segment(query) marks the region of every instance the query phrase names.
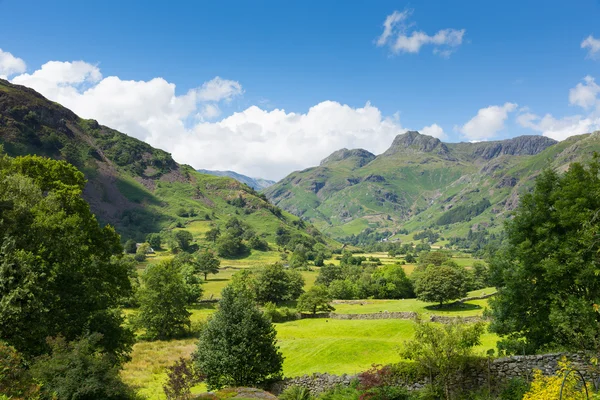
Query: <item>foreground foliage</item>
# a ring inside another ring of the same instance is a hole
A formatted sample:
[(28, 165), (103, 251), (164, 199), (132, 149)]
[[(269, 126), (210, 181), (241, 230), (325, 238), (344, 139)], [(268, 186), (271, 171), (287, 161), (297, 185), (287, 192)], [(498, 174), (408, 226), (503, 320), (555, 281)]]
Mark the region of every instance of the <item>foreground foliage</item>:
[(35, 156), (13, 158), (3, 155), (0, 147), (0, 337), (29, 358), (50, 352), (46, 338), (60, 335), (69, 341), (89, 332), (98, 332), (102, 334), (95, 344), (112, 355), (116, 363), (125, 360), (133, 342), (133, 334), (122, 327), (123, 319), (117, 308), (123, 298), (128, 296), (131, 290), (126, 266), (118, 261), (123, 251), (118, 234), (109, 226), (102, 228), (81, 196), (85, 184), (84, 175), (65, 162), (50, 160)]
[(600, 249), (599, 231), (600, 225), (600, 163), (597, 157), (586, 166), (574, 162), (562, 177), (553, 171), (546, 171), (537, 178), (533, 193), (525, 195), (515, 213), (515, 217), (506, 227), (508, 245), (505, 249), (497, 254), (492, 263), (493, 278), (499, 289), (497, 297), (490, 300), (492, 321), (491, 330), (505, 337), (500, 346), (510, 352), (532, 352), (543, 348), (558, 347), (574, 350), (598, 349), (600, 334), (600, 316), (593, 306), (600, 303), (600, 281), (598, 277), (598, 256)]
[(276, 344), (276, 332), (269, 318), (263, 315), (254, 302), (252, 295), (245, 289), (236, 290), (230, 285), (224, 289), (219, 304), (219, 309), (208, 322), (200, 337), (197, 350), (194, 356), (197, 366), (202, 373), (206, 375), (206, 382), (209, 389), (217, 389), (227, 386), (256, 386), (281, 376), (283, 358)]

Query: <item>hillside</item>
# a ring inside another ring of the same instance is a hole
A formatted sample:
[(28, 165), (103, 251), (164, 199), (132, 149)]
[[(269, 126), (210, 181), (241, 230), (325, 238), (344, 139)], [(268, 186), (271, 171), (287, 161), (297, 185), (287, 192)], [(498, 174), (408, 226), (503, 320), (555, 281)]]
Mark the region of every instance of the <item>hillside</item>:
[(566, 169), (571, 162), (591, 158), (594, 151), (600, 151), (600, 132), (570, 138), (562, 142), (539, 136), (523, 136), (507, 140), (475, 143), (443, 143), (438, 139), (412, 131), (397, 136), (388, 150), (377, 156), (361, 149), (337, 151), (322, 161), (319, 166), (292, 173), (263, 192), (276, 205), (315, 224), (322, 232), (339, 239), (365, 232), (377, 232), (398, 237), (431, 228), (442, 237), (460, 237), (477, 230), (500, 231), (503, 220), (517, 204), (519, 195), (530, 188), (533, 180), (543, 168)]
[(83, 171), (88, 181), (83, 195), (100, 221), (114, 225), (123, 239), (132, 238), (142, 240), (148, 233), (200, 224), (207, 230), (209, 224), (222, 225), (234, 215), (243, 221), (261, 237), (270, 242), (275, 242), (275, 231), (282, 226), (292, 233), (313, 236), (322, 242), (328, 242), (314, 228), (269, 203), (266, 198), (249, 187), (231, 178), (201, 174), (189, 166), (176, 163), (169, 154), (134, 138), (91, 120), (82, 119), (69, 110), (45, 98), (34, 90), (0, 79), (0, 143), (6, 153), (12, 156), (35, 154), (68, 161)]
[(223, 171), (213, 170), (199, 169), (197, 171), (203, 174), (213, 175), (216, 176), (229, 177), (247, 185), (253, 189), (259, 191), (275, 184), (277, 182), (261, 178), (254, 178), (232, 171)]

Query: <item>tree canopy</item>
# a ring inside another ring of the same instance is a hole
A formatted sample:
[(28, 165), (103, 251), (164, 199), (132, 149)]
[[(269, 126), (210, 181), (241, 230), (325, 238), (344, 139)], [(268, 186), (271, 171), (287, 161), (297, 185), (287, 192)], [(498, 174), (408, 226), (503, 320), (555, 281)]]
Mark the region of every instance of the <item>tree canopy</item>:
[(2, 154), (0, 150), (0, 337), (26, 356), (36, 356), (50, 351), (46, 338), (60, 335), (70, 342), (87, 332), (97, 332), (103, 334), (97, 345), (120, 360), (125, 359), (133, 340), (132, 333), (122, 327), (123, 318), (117, 308), (122, 300), (130, 294), (131, 288), (126, 265), (118, 261), (123, 252), (118, 235), (111, 226), (101, 227), (81, 196), (85, 183), (84, 175), (68, 163), (35, 156), (11, 158)]
[(271, 322), (257, 307), (254, 302), (253, 297), (245, 288), (229, 286), (223, 290), (218, 310), (209, 320), (200, 337), (197, 350), (194, 356), (200, 371), (206, 376), (206, 382), (209, 390), (216, 389), (226, 386), (253, 386), (258, 385), (270, 379), (281, 377), (283, 358), (276, 344), (276, 332)]
[(598, 348), (600, 333), (600, 316), (593, 307), (600, 302), (600, 280), (598, 276), (598, 258), (600, 247), (598, 236), (600, 225), (600, 193), (599, 160), (596, 156), (587, 166), (574, 162), (562, 176), (551, 170), (543, 172), (536, 180), (533, 192), (523, 196), (512, 220), (506, 224), (506, 245), (493, 259), (491, 265), (492, 278), (498, 289), (498, 295), (490, 301), (492, 321), (491, 330), (504, 337), (500, 344), (506, 351), (532, 352), (545, 347), (557, 346), (569, 349), (583, 349)]

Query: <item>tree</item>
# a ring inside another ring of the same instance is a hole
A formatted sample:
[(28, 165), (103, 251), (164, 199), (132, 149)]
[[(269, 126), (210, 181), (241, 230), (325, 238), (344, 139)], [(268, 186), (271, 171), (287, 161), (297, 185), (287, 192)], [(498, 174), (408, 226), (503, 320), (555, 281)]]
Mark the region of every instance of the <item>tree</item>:
[(200, 371), (206, 375), (206, 382), (209, 390), (217, 389), (227, 386), (255, 386), (271, 379), (276, 379), (281, 377), (283, 358), (276, 344), (276, 332), (270, 320), (262, 314), (255, 304), (250, 293), (242, 288), (236, 290), (228, 285), (223, 291), (218, 310), (209, 320), (205, 328), (202, 332), (194, 358)]
[(594, 304), (600, 304), (600, 281), (598, 277), (598, 265), (600, 220), (597, 213), (600, 208), (600, 160), (597, 155), (587, 166), (574, 162), (562, 176), (551, 170), (543, 172), (537, 179), (532, 193), (524, 195), (514, 214), (514, 218), (506, 224), (506, 242), (504, 248), (497, 252), (490, 265), (491, 275), (499, 293), (490, 302), (492, 322), (489, 329), (503, 337), (499, 346), (510, 352), (532, 352), (548, 346), (561, 347), (570, 350), (598, 349), (600, 333), (600, 315), (594, 311)]
[(180, 249), (186, 252), (190, 252), (193, 248), (192, 244), (193, 238), (192, 234), (188, 231), (182, 230), (180, 230), (175, 233), (175, 238), (176, 242)]
[(208, 250), (206, 250), (196, 255), (195, 262), (196, 272), (204, 275), (205, 281), (207, 280), (207, 274), (216, 274), (219, 272), (220, 260), (216, 257), (214, 253)]
[(136, 254), (137, 249), (136, 242), (132, 239), (128, 239), (130, 240), (127, 240), (124, 246), (124, 249), (127, 254)]
[(279, 304), (285, 301), (294, 300), (303, 292), (304, 280), (302, 276), (298, 271), (286, 269), (279, 263), (267, 265), (259, 269), (256, 274), (254, 288), (257, 301), (262, 304), (269, 302)]
[(306, 267), (308, 261), (306, 248), (302, 244), (296, 245), (296, 247), (290, 259), (289, 264), (291, 268), (301, 268)]
[(135, 256), (135, 260), (139, 262), (144, 262), (146, 259), (146, 254), (150, 247), (151, 246), (147, 243), (143, 243), (137, 248)]
[(328, 286), (335, 280), (343, 279), (343, 271), (341, 266), (332, 264), (324, 266), (320, 268), (319, 273), (316, 279), (316, 283)]
[(121, 380), (118, 367), (114, 366), (109, 355), (97, 351), (98, 345), (101, 339), (101, 335), (96, 333), (68, 343), (62, 336), (47, 340), (51, 348), (51, 353), (37, 358), (32, 365), (31, 373), (36, 380), (41, 383), (43, 398), (72, 400), (79, 399), (92, 399), (125, 400), (133, 397), (133, 393)]
[(249, 247), (256, 250), (263, 251), (267, 251), (269, 250), (269, 246), (267, 241), (263, 239), (262, 239), (257, 235), (253, 235), (249, 238), (248, 243)]
[(452, 376), (460, 371), (468, 356), (472, 353), (473, 347), (480, 344), (480, 338), (484, 331), (485, 325), (481, 323), (473, 324), (464, 324), (461, 320), (448, 324), (424, 323), (418, 321), (416, 326), (414, 339), (405, 343), (400, 355), (408, 359), (417, 361), (424, 369), (428, 370), (431, 376), (436, 377), (433, 383), (443, 387), (446, 398), (450, 399), (450, 384)]
[(83, 174), (67, 163), (34, 156), (12, 158), (0, 154), (0, 275), (0, 338), (13, 346), (28, 359), (51, 351), (45, 338), (61, 335), (67, 340), (73, 340), (87, 332), (100, 332), (103, 336), (97, 343), (99, 348), (111, 354), (115, 363), (125, 360), (133, 342), (133, 332), (123, 327), (123, 317), (118, 308), (122, 300), (132, 292), (126, 266), (119, 262), (123, 252), (119, 236), (110, 226), (100, 227), (82, 196), (85, 180)]
[(401, 265), (395, 264), (381, 267), (374, 271), (372, 277), (373, 284), (376, 288), (375, 298), (388, 299), (401, 299), (414, 297), (414, 292), (412, 282), (407, 276)]
[(210, 241), (214, 243), (216, 243), (217, 240), (221, 234), (221, 232), (219, 228), (217, 227), (213, 227), (205, 233), (205, 238)]
[(331, 300), (327, 287), (319, 285), (316, 285), (300, 296), (298, 300), (298, 310), (309, 312), (314, 315), (318, 312), (326, 312), (335, 311), (334, 307), (330, 305)]
[(423, 272), (418, 274), (415, 280), (415, 287), (414, 289), (418, 299), (427, 302), (436, 302), (440, 304), (440, 308), (446, 302), (464, 297), (467, 293), (467, 277), (464, 268), (453, 265), (445, 265), (437, 266), (431, 265)]
[(241, 237), (228, 233), (224, 234), (217, 241), (217, 251), (220, 256), (226, 258), (231, 258), (241, 256), (247, 252), (247, 248), (242, 242)]
[(140, 307), (137, 322), (139, 326), (145, 329), (147, 336), (153, 339), (169, 339), (180, 335), (185, 332), (185, 328), (190, 326), (190, 314), (186, 308), (188, 301), (188, 291), (178, 265), (171, 261), (164, 261), (158, 264), (149, 265), (142, 276), (143, 285), (139, 292)]
[(151, 233), (146, 236), (146, 241), (153, 249), (158, 250), (161, 248), (162, 242), (161, 235), (157, 233)]
[[(39, 385), (35, 384), (30, 372), (21, 354), (12, 347), (0, 341), (0, 393), (6, 396), (5, 399), (34, 399), (38, 398), (40, 389)], [(4, 398), (0, 396), (0, 399)]]

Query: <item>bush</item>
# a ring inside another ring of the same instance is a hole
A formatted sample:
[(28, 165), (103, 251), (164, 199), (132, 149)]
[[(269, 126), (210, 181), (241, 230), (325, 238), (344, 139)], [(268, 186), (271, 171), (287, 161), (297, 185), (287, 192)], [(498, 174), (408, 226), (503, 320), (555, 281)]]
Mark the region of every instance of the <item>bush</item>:
[(22, 356), (12, 347), (0, 341), (0, 393), (7, 395), (6, 399), (18, 398), (24, 398), (31, 399), (35, 398), (39, 391), (39, 386), (34, 384), (31, 376), (29, 372), (26, 368)]
[(308, 389), (305, 387), (297, 385), (293, 385), (288, 388), (281, 393), (278, 398), (281, 400), (309, 400), (313, 399), (313, 397)]
[(191, 360), (182, 358), (167, 368), (167, 381), (163, 386), (163, 390), (168, 400), (184, 400), (191, 399), (191, 389), (196, 385), (204, 380), (204, 376), (197, 370)]
[(508, 381), (501, 389), (499, 396), (501, 400), (522, 400), (526, 392), (528, 392), (530, 386), (528, 382), (521, 378), (513, 378)]
[(133, 398), (132, 392), (120, 379), (118, 367), (114, 366), (112, 357), (107, 354), (98, 351), (98, 345), (103, 335), (95, 333), (76, 341), (68, 342), (62, 337), (47, 340), (51, 350), (51, 354), (38, 357), (34, 362), (31, 368), (31, 373), (42, 385), (42, 397), (46, 399), (63, 399), (67, 400), (88, 399), (124, 400)]
[(576, 400), (582, 400), (587, 399), (585, 389), (579, 385), (581, 383), (577, 375), (572, 373), (565, 377), (570, 370), (571, 366), (564, 356), (559, 363), (560, 368), (556, 375), (550, 376), (544, 376), (541, 370), (534, 370), (534, 378), (529, 389), (523, 397), (523, 400), (559, 400), (559, 396), (563, 382), (567, 378), (563, 388), (563, 399)]
[(289, 321), (297, 319), (297, 313), (295, 309), (286, 307), (278, 308), (273, 302), (269, 302), (265, 304), (263, 310), (263, 314), (273, 322), (277, 323)]

